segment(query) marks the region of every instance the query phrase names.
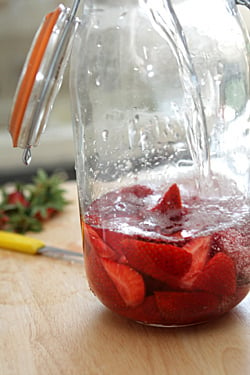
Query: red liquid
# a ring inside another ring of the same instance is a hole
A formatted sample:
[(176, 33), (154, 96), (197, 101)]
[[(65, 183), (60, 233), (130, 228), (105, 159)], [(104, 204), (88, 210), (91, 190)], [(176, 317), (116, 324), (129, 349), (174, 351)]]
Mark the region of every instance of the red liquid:
[[(232, 218), (231, 206), (226, 208), (223, 217), (223, 229), (218, 230), (215, 202), (201, 202), (194, 198), (181, 199), (178, 187), (174, 184), (162, 197), (148, 187), (136, 186), (109, 193), (92, 203), (86, 215), (83, 226), (85, 243), (85, 257), (86, 271), (90, 287), (101, 302), (116, 313), (137, 321), (149, 324), (170, 326), (195, 324), (207, 321), (225, 313), (238, 304), (249, 292), (250, 242), (250, 222), (231, 227), (228, 220)], [(217, 214), (218, 220), (222, 216)]]

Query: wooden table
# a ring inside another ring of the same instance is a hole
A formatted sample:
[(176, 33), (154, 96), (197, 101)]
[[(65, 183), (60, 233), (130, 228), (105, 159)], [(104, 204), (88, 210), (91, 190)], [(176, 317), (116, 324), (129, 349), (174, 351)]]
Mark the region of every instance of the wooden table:
[[(120, 317), (107, 310), (89, 291), (82, 264), (53, 259), (43, 256), (32, 256), (0, 250), (0, 375), (7, 375), (192, 375), (250, 375), (250, 295), (229, 314), (212, 323), (194, 327), (165, 329), (143, 326)], [(43, 232), (34, 236), (39, 237), (49, 244), (74, 250), (81, 251), (81, 240), (77, 201), (76, 187), (74, 181), (65, 184), (68, 196), (72, 201), (63, 214), (51, 220)]]

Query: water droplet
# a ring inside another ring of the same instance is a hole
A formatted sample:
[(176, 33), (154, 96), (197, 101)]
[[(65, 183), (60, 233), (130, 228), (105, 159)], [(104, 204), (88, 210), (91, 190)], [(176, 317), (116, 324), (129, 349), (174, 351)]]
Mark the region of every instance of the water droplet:
[(193, 161), (191, 160), (180, 160), (177, 162), (177, 166), (179, 167), (184, 166), (191, 166), (193, 165)]
[(136, 123), (138, 123), (140, 118), (139, 114), (136, 114), (134, 117), (135, 124)]
[(132, 169), (133, 165), (131, 161), (132, 160), (127, 160), (125, 161), (124, 170), (128, 171)]
[(99, 87), (101, 86), (100, 78), (99, 77), (95, 79), (97, 80), (94, 82), (96, 82), (96, 86)]
[(143, 48), (143, 53), (145, 60), (148, 60), (148, 51), (146, 47), (144, 45)]
[(153, 71), (152, 71), (148, 73), (148, 77), (151, 78), (155, 76), (153, 75), (155, 75)]
[(128, 133), (129, 147), (132, 148), (133, 148), (133, 147), (135, 143), (136, 132), (135, 125), (135, 121), (133, 120), (134, 121), (129, 121), (128, 129)]
[(23, 160), (24, 164), (28, 166), (29, 165), (30, 165), (32, 158), (31, 149), (32, 148), (28, 146), (24, 151), (23, 156)]
[(77, 124), (81, 123), (80, 122), (79, 116), (77, 115), (74, 116), (75, 122)]
[(200, 82), (201, 86), (205, 86), (206, 84), (206, 80), (203, 78), (201, 78)]
[(224, 71), (224, 66), (223, 62), (219, 61), (217, 65), (218, 73), (222, 74)]
[(222, 77), (222, 75), (221, 74), (217, 74), (214, 76), (214, 80), (217, 84), (221, 83)]
[(174, 113), (178, 113), (179, 112), (179, 108), (177, 104), (175, 102), (171, 102), (171, 108)]
[(122, 19), (124, 19), (127, 14), (127, 12), (123, 12), (120, 16), (119, 18)]
[(169, 133), (167, 129), (164, 129), (163, 134), (164, 132), (164, 135), (168, 137)]
[(103, 130), (102, 135), (103, 140), (105, 143), (108, 139), (109, 135), (109, 131), (107, 130)]
[(244, 130), (243, 136), (248, 136), (250, 133), (250, 128), (248, 128)]
[(147, 148), (148, 142), (148, 135), (147, 133), (143, 133), (143, 131), (140, 135), (140, 143), (143, 151), (144, 150)]

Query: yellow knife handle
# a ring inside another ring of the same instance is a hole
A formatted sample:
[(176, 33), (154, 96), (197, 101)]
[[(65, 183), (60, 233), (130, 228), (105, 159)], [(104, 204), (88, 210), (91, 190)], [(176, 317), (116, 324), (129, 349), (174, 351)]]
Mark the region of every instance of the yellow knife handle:
[(31, 254), (36, 254), (40, 248), (45, 246), (45, 244), (41, 241), (37, 239), (29, 237), (25, 235), (10, 232), (4, 231), (0, 231), (0, 247), (10, 250)]

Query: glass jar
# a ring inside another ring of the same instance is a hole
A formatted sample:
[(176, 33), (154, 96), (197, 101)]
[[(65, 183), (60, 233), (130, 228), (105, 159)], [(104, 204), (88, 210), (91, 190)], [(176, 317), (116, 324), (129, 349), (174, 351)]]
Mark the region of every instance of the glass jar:
[(222, 315), (238, 304), (248, 294), (250, 277), (250, 161), (249, 88), (249, 43), (247, 33), (233, 0), (128, 0), (121, 2), (114, 0), (84, 0), (82, 20), (76, 31), (71, 57), (70, 82), (76, 161), (76, 171), (83, 236), (86, 273), (91, 290), (105, 306), (124, 317), (146, 324), (164, 326), (180, 326), (202, 323)]
[(248, 38), (232, 0), (176, 0), (171, 3), (160, 1), (96, 1), (88, 0), (84, 2), (83, 21), (77, 32), (71, 62), (71, 90), (76, 150), (76, 167), (84, 242), (86, 272), (91, 289), (104, 305), (119, 314), (143, 323), (168, 326), (194, 324), (207, 321), (228, 311), (240, 302), (249, 291), (250, 230), (249, 203), (249, 159), (250, 151)]

